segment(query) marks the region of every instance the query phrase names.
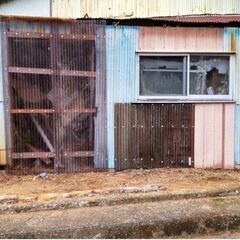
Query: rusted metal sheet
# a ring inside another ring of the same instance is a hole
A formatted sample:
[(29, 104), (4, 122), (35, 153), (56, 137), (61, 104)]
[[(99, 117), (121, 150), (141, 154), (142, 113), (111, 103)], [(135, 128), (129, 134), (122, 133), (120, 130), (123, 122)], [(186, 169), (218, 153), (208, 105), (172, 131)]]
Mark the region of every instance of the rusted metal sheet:
[(240, 11), (240, 4), (238, 0), (230, 0), (226, 1), (212, 0), (213, 1), (205, 0), (200, 0), (196, 1), (192, 0), (180, 0), (182, 1), (170, 0), (167, 1), (163, 0), (147, 0), (143, 1), (135, 0), (130, 1), (128, 0), (110, 0), (106, 1), (100, 0), (52, 0), (52, 14), (54, 17), (73, 18), (77, 18), (87, 16), (94, 18), (139, 18), (143, 17), (146, 18), (150, 17), (167, 16), (192, 15), (195, 14), (238, 14)]
[(194, 159), (194, 143), (193, 139), (194, 133), (194, 104), (115, 104), (115, 144), (115, 153), (116, 169), (119, 170), (133, 168), (148, 168), (171, 167), (193, 167)]
[(206, 23), (210, 24), (214, 23), (223, 24), (235, 23), (235, 24), (240, 22), (240, 18), (239, 15), (233, 15), (235, 16), (229, 15), (196, 15), (192, 16), (176, 16), (164, 17), (160, 17), (152, 18), (152, 19), (165, 22), (166, 23)]
[(180, 28), (172, 27), (143, 27), (140, 28), (139, 45), (139, 51), (148, 51), (171, 52), (223, 52), (223, 47), (224, 39), (223, 28), (190, 28), (178, 27)]
[(9, 145), (12, 151), (8, 165), (8, 170), (19, 173), (28, 171), (33, 172), (45, 171), (66, 172), (93, 171), (99, 168), (106, 168), (106, 141), (102, 143), (106, 136), (106, 129), (101, 129), (104, 118), (106, 121), (106, 94), (102, 91), (106, 88), (105, 65), (105, 21), (98, 21), (77, 21), (57, 23), (46, 23), (24, 24), (23, 28), (14, 22), (9, 23), (5, 35), (5, 41), (7, 45), (7, 60), (5, 68), (8, 86), (8, 95), (10, 99), (9, 111), (11, 123)]
[(223, 103), (215, 104), (195, 104), (195, 121), (194, 154), (195, 168), (221, 168), (230, 169), (234, 167), (234, 104)]

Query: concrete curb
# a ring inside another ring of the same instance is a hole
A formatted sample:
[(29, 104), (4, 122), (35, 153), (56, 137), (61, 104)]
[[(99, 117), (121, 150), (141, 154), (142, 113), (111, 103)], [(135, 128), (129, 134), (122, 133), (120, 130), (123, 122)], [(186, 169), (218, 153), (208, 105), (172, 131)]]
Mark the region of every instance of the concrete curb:
[(240, 195), (240, 187), (226, 190), (220, 190), (209, 192), (199, 192), (179, 194), (164, 194), (164, 195), (160, 192), (149, 193), (145, 193), (140, 195), (136, 193), (123, 194), (116, 196), (107, 196), (96, 198), (86, 197), (82, 197), (64, 198), (57, 200), (49, 202), (35, 203), (11, 204), (8, 203), (0, 205), (0, 214), (11, 213), (29, 212), (42, 211), (62, 209), (69, 209), (85, 207), (108, 206), (113, 206), (118, 205), (139, 203), (158, 202), (164, 201), (173, 200), (208, 198), (221, 197), (232, 196), (236, 196)]
[(240, 197), (229, 197), (182, 200), (144, 203), (138, 204), (121, 205), (117, 207), (111, 206), (62, 210), (48, 211), (39, 212), (2, 215), (0, 219), (0, 237), (3, 238), (156, 238), (179, 237), (183, 238), (188, 236), (188, 234), (199, 233), (208, 233), (233, 229), (240, 227)]

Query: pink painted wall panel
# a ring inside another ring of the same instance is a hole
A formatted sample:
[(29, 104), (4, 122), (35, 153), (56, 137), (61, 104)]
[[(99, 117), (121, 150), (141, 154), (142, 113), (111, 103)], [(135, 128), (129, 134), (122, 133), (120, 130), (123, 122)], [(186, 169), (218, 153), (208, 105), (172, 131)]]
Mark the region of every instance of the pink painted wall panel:
[(234, 167), (234, 104), (217, 104), (195, 104), (195, 133), (194, 140), (195, 138), (194, 149), (194, 159), (195, 163), (193, 167), (198, 168), (204, 167), (205, 168), (221, 168), (230, 169)]
[(223, 52), (223, 29), (219, 28), (189, 28), (179, 27), (175, 28), (171, 27), (142, 27), (140, 30), (139, 51), (148, 51), (171, 52)]
[(204, 106), (200, 104), (200, 105), (195, 106), (195, 120), (194, 139), (194, 167), (197, 168), (203, 168), (204, 166), (204, 134), (202, 134), (204, 130), (204, 124), (202, 124), (204, 121)]
[(222, 152), (223, 146), (223, 104), (213, 104), (214, 112), (213, 126), (214, 128), (213, 138), (215, 139), (213, 147), (214, 157), (213, 167), (216, 168), (222, 168), (223, 166), (223, 160), (222, 162), (223, 156), (223, 150)]
[(224, 145), (225, 145), (224, 152), (224, 168), (229, 169), (233, 169), (234, 167), (234, 137), (233, 139), (234, 133), (234, 108), (235, 110), (234, 105), (230, 105), (226, 104), (225, 107), (225, 126)]
[[(214, 143), (216, 139), (214, 139), (214, 106), (211, 104), (207, 104), (209, 105), (204, 106), (203, 112), (204, 116), (203, 122), (208, 124), (204, 124), (203, 127), (204, 140), (203, 145), (204, 143), (203, 153), (204, 155), (203, 162), (204, 160), (203, 165), (205, 168), (209, 168), (213, 166), (214, 164)], [(207, 113), (207, 114), (204, 113), (208, 112)]]

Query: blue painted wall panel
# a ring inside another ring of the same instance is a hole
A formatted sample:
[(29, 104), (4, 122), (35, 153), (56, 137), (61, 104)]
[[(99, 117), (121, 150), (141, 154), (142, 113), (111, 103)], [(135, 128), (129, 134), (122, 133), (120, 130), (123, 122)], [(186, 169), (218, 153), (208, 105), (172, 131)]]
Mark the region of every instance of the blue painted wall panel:
[(233, 99), (237, 102), (235, 103), (240, 104), (240, 80), (239, 82), (240, 76), (240, 29), (238, 28), (224, 28), (224, 51), (230, 52), (234, 52), (236, 53), (234, 56), (234, 66), (233, 66), (231, 74), (233, 75), (234, 84), (233, 87)]
[(232, 51), (236, 53), (234, 56), (234, 85), (233, 90), (234, 100), (236, 101), (235, 112), (235, 122), (234, 126), (235, 130), (235, 137), (234, 135), (235, 140), (234, 153), (235, 160), (235, 164), (240, 164), (240, 104), (240, 53), (240, 28), (225, 28), (224, 31), (224, 51)]
[(114, 162), (114, 103), (129, 103), (132, 101), (136, 100), (137, 95), (136, 76), (136, 64), (137, 60), (136, 51), (138, 48), (138, 34), (139, 30), (138, 27), (126, 26), (107, 26), (106, 33), (106, 37), (107, 65), (107, 113), (108, 143), (108, 167), (113, 169), (115, 165)]

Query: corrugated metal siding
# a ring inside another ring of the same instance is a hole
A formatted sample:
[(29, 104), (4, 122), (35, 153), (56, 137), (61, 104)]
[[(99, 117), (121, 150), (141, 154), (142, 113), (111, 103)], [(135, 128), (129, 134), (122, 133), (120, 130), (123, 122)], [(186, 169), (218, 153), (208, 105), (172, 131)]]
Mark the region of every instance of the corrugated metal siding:
[(139, 49), (145, 51), (175, 52), (205, 52), (222, 52), (224, 39), (223, 28), (179, 28), (169, 27), (165, 28), (161, 27), (143, 27), (140, 31), (140, 38)]
[(223, 168), (230, 169), (234, 167), (234, 104), (195, 104), (195, 122), (194, 153), (194, 160), (196, 168)]
[(240, 165), (240, 105), (236, 105), (235, 108), (235, 164)]
[[(0, 101), (1, 103), (4, 99), (3, 92), (3, 63), (2, 48), (2, 44), (0, 44)], [(1, 43), (2, 43), (3, 27), (3, 23), (0, 23), (0, 35)]]
[(5, 165), (6, 163), (6, 149), (5, 134), (5, 130), (4, 113), (4, 106), (3, 102), (0, 101), (0, 117), (1, 115), (0, 120), (0, 165)]
[(94, 147), (95, 153), (94, 164), (96, 168), (100, 168), (105, 169), (108, 167), (107, 148), (107, 108), (107, 94), (106, 63), (106, 32), (105, 25), (99, 25), (96, 31), (97, 36), (96, 39), (96, 94), (95, 105), (98, 110), (97, 115), (95, 118), (95, 126)]
[(240, 81), (239, 83), (240, 75), (240, 29), (238, 28), (224, 28), (224, 51), (232, 51), (236, 52), (234, 59), (234, 67), (235, 65), (234, 74), (235, 74), (234, 79), (235, 79), (234, 86), (234, 100), (236, 101), (235, 112), (235, 117), (234, 132), (235, 136), (234, 151), (235, 164), (240, 164), (240, 104)]
[(224, 51), (232, 51), (236, 53), (234, 59), (234, 69), (233, 67), (234, 74), (234, 78), (235, 80), (234, 85), (234, 99), (238, 105), (239, 103), (240, 105), (240, 83), (238, 79), (240, 79), (240, 28), (224, 28)]
[(106, 48), (107, 54), (107, 113), (108, 119), (107, 123), (108, 131), (108, 154), (109, 162), (108, 168), (114, 168), (114, 103), (128, 103), (135, 100), (137, 95), (136, 90), (136, 55), (135, 51), (138, 49), (138, 27), (107, 26), (106, 33), (106, 40), (107, 44)]
[(124, 104), (115, 104), (115, 124), (116, 128), (115, 133), (115, 147), (116, 169), (119, 170), (128, 169), (170, 167), (193, 167), (194, 159), (193, 157), (194, 151), (193, 147), (194, 143), (193, 139), (194, 135), (194, 104), (185, 104), (171, 103), (161, 104), (157, 103), (141, 104), (126, 103)]
[(36, 0), (16, 0), (14, 1), (9, 1), (5, 3), (0, 4), (0, 15), (12, 15), (27, 16), (49, 17), (50, 15), (50, 0), (40, 0), (42, 1)]
[[(3, 65), (2, 48), (2, 44), (0, 44), (0, 57), (1, 61), (0, 68), (0, 165), (5, 165), (6, 163), (6, 154), (5, 129), (5, 124), (4, 120), (5, 120), (4, 108), (4, 104), (3, 85)], [(3, 25), (4, 24), (0, 23), (0, 34), (2, 40), (3, 29)]]
[(199, 1), (191, 0), (167, 0), (146, 0), (142, 1), (136, 0), (129, 1), (129, 0), (60, 0), (53, 0), (53, 8), (52, 15), (56, 17), (74, 18), (83, 17), (87, 14), (89, 17), (96, 18), (100, 17), (107, 18), (132, 18), (164, 16), (189, 15), (194, 14), (239, 14), (240, 10), (240, 1), (236, 0), (227, 0), (229, 1), (221, 0), (222, 1), (216, 0), (197, 0)]
[[(2, 41), (2, 44), (6, 44), (8, 42), (6, 36), (10, 36), (15, 30), (18, 34), (19, 38), (25, 34), (21, 32), (27, 32), (25, 36), (30, 35), (27, 37), (23, 38), (26, 43), (29, 44), (30, 48), (35, 46), (31, 38), (38, 37), (42, 34), (38, 34), (40, 33), (47, 33), (51, 33), (56, 30), (55, 34), (56, 33), (63, 33), (64, 35), (59, 35), (53, 34), (55, 40), (49, 40), (50, 44), (51, 54), (52, 57), (58, 56), (52, 60), (52, 62), (57, 60), (62, 63), (67, 63), (63, 65), (58, 64), (57, 68), (55, 64), (53, 67), (53, 62), (50, 67), (54, 69), (60, 68), (60, 66), (66, 70), (66, 65), (69, 67), (69, 65), (74, 63), (77, 67), (81, 67), (80, 70), (84, 69), (84, 71), (77, 71), (73, 74), (79, 74), (81, 78), (78, 85), (73, 86), (73, 79), (75, 84), (76, 83), (75, 79), (71, 78), (68, 88), (72, 86), (72, 89), (76, 89), (86, 82), (86, 76), (82, 76), (81, 73), (87, 75), (90, 71), (91, 75), (88, 79), (91, 83), (87, 83), (86, 86), (92, 90), (90, 91), (96, 91), (96, 100), (94, 94), (91, 95), (91, 98), (89, 98), (89, 94), (84, 94), (84, 98), (83, 100), (86, 108), (86, 103), (90, 101), (94, 105), (92, 109), (96, 112), (95, 105), (95, 101), (97, 101), (96, 107), (98, 108), (96, 115), (91, 114), (92, 118), (91, 122), (93, 122), (93, 117), (95, 118), (96, 134), (91, 130), (91, 136), (90, 136), (92, 140), (95, 136), (96, 145), (94, 147), (95, 153), (94, 157), (95, 163), (94, 168), (107, 168), (106, 139), (107, 130), (106, 125), (106, 72), (105, 74), (106, 68), (106, 62), (105, 27), (105, 21), (98, 21), (100, 20), (92, 21), (88, 20), (79, 22), (80, 21), (74, 21), (69, 24), (69, 22), (55, 22), (51, 24), (47, 21), (30, 22), (22, 20), (22, 21), (11, 19), (8, 23), (8, 33), (4, 35), (4, 41)], [(11, 137), (10, 139), (11, 132), (9, 131), (10, 127), (4, 128), (4, 113), (3, 106), (6, 107), (8, 102), (6, 98), (3, 100), (6, 102), (0, 104), (0, 117), (1, 115), (0, 124), (0, 131), (6, 130), (6, 139), (2, 133), (1, 135), (0, 144), (0, 154), (2, 153), (1, 149), (7, 148), (12, 150)], [(93, 50), (94, 42), (92, 41), (96, 41), (96, 61), (84, 58), (87, 60), (82, 62), (80, 59), (80, 64), (73, 61), (74, 57), (72, 53), (80, 50), (83, 57), (85, 53), (90, 56), (95, 56), (94, 52), (90, 55), (89, 54), (90, 50)], [(73, 37), (80, 35), (82, 40), (86, 37), (87, 38), (83, 41), (88, 43), (87, 39), (90, 39), (91, 43), (91, 48), (89, 45), (85, 46), (80, 45), (69, 45), (69, 38), (72, 44), (75, 42), (71, 38), (74, 36), (65, 36), (65, 32), (66, 33), (78, 33)], [(90, 154), (90, 157), (84, 158), (86, 159), (91, 157), (91, 166), (84, 168), (84, 162), (80, 161), (76, 164), (81, 167), (83, 171), (92, 171), (92, 165), (93, 155), (92, 151), (78, 151), (78, 154), (82, 154), (85, 152), (86, 155)], [(32, 58), (33, 65), (28, 63), (31, 61), (26, 62), (31, 66), (26, 66), (31, 69), (34, 64), (37, 60), (37, 68), (41, 69), (42, 64), (45, 55), (47, 57), (46, 50), (44, 56), (40, 54), (38, 59)], [(58, 55), (51, 52), (55, 49), (56, 51), (56, 45), (59, 46), (61, 45), (62, 54), (60, 58)], [(39, 53), (41, 49), (46, 49), (44, 43), (45, 39), (41, 39), (40, 41), (42, 44), (35, 50)], [(4, 57), (0, 56), (3, 61), (7, 59), (7, 50), (10, 50), (6, 47), (3, 48), (3, 54), (0, 50)], [(23, 44), (19, 46), (21, 47), (17, 47), (19, 54), (24, 53), (23, 49), (26, 49)], [(62, 83), (63, 79), (69, 78), (64, 75), (59, 79), (54, 79), (60, 81), (59, 85)], [(74, 165), (76, 161), (74, 163), (70, 162), (69, 166), (73, 171), (78, 170), (74, 169)], [(78, 123), (73, 126), (78, 131), (82, 126)], [(16, 155), (15, 153), (15, 158), (21, 157), (18, 151)], [(66, 41), (61, 39), (62, 36), (68, 37)], [(2, 75), (0, 75), (0, 83), (3, 87), (2, 80)], [(72, 115), (68, 119), (77, 114), (70, 112), (72, 113), (67, 116)], [(75, 66), (70, 65), (72, 70), (76, 69)], [(95, 21), (97, 26), (96, 25), (97, 31), (95, 35)], [(34, 80), (34, 76), (38, 76), (38, 73), (32, 77), (31, 81)], [(87, 109), (83, 116), (86, 116), (88, 113)], [(77, 161), (80, 158), (75, 158), (79, 155), (75, 155), (77, 156), (73, 156)], [(5, 140), (7, 141), (7, 147), (5, 147)], [(82, 31), (86, 31), (87, 32), (81, 35)], [(82, 136), (86, 137), (86, 134), (78, 133), (83, 135)], [(6, 120), (6, 123), (10, 123), (10, 120)], [(69, 157), (67, 160), (71, 160), (72, 157)], [(15, 42), (24, 42), (20, 40)], [(1, 64), (1, 68), (2, 67), (6, 65)], [(5, 83), (6, 79), (9, 77), (5, 76)], [(4, 68), (3, 72), (7, 73)], [(49, 63), (47, 63), (47, 67), (49, 67)], [(70, 149), (71, 145), (66, 150)], [(40, 150), (45, 150), (40, 147)], [(19, 172), (23, 169), (19, 169), (18, 168)], [(87, 147), (90, 145), (86, 143)], [(26, 157), (30, 155), (25, 154)], [(74, 105), (73, 108), (78, 106)], [(90, 24), (91, 21), (94, 24)], [(35, 56), (30, 54), (29, 56)], [(58, 73), (56, 76), (60, 76)], [(46, 85), (43, 87), (46, 89)], [(22, 120), (17, 122), (23, 122)], [(72, 139), (69, 136), (68, 139)], [(12, 153), (12, 159), (14, 156)], [(64, 54), (62, 53), (64, 49)], [(88, 66), (86, 69), (86, 64)], [(66, 123), (66, 118), (64, 120)], [(87, 148), (83, 150), (88, 150)], [(66, 147), (66, 144), (63, 145)], [(77, 96), (73, 94), (75, 97)], [(78, 103), (81, 101), (77, 101)], [(82, 109), (78, 109), (79, 111)], [(3, 159), (1, 156), (1, 160)], [(58, 31), (59, 26), (59, 32)]]

